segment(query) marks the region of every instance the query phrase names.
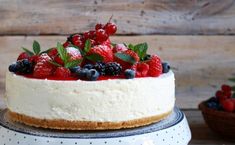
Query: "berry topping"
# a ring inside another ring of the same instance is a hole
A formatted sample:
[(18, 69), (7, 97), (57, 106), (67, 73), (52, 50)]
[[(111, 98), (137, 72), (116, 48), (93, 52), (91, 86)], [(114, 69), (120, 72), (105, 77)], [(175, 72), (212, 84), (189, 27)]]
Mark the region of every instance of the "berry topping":
[(88, 70), (87, 76), (87, 80), (92, 81), (96, 81), (100, 75), (98, 71), (94, 69), (89, 69), (91, 70)]
[(222, 91), (227, 92), (231, 92), (232, 90), (231, 86), (224, 84), (221, 86)]
[(9, 71), (11, 72), (23, 74), (27, 74), (32, 73), (33, 67), (32, 68), (32, 63), (27, 59), (22, 59), (24, 60), (19, 60), (15, 63), (11, 64), (9, 67)]
[(115, 34), (116, 30), (117, 32), (117, 28), (116, 24), (112, 23), (111, 24), (110, 22), (106, 24), (104, 30), (105, 28), (105, 30), (108, 35), (112, 35)]
[[(119, 63), (121, 63), (119, 64), (123, 67), (124, 71), (126, 69), (130, 69), (132, 66), (134, 64), (128, 61), (125, 61), (117, 57), (115, 57), (115, 60)], [(122, 53), (127, 55), (131, 57), (135, 62), (139, 62), (140, 59), (137, 53), (132, 50), (129, 49), (123, 52)]]
[(29, 53), (23, 52), (18, 56), (17, 60), (29, 59), (30, 56), (27, 54)]
[(73, 73), (75, 73), (81, 70), (81, 67), (80, 66), (77, 66), (70, 68), (70, 72)]
[(232, 100), (228, 99), (224, 101), (223, 100), (222, 105), (223, 109), (228, 112), (233, 112), (235, 109), (235, 105)]
[(124, 73), (126, 79), (131, 79), (135, 78), (135, 71), (131, 69), (126, 69)]
[(170, 69), (170, 65), (166, 62), (163, 62), (162, 65), (162, 73), (168, 73)]
[(68, 47), (71, 43), (68, 41), (67, 41), (63, 44), (63, 48), (64, 46), (65, 48)]
[(149, 65), (146, 63), (139, 63), (135, 64), (132, 68), (136, 73), (136, 77), (146, 77), (148, 73), (149, 69)]
[(64, 66), (64, 63), (60, 56), (56, 56), (54, 59), (54, 60), (56, 63), (62, 65), (60, 66)]
[(119, 63), (115, 62), (108, 62), (105, 66), (105, 74), (108, 75), (112, 76), (116, 76), (120, 74), (122, 70), (122, 67)]
[(51, 61), (52, 59), (45, 53), (43, 53), (38, 59), (38, 60), (34, 68), (33, 76), (37, 78), (44, 78), (53, 74), (54, 66), (47, 61)]
[(116, 44), (113, 49), (113, 51), (114, 53), (127, 51), (128, 48), (123, 44)]
[(58, 52), (56, 48), (52, 48), (48, 53), (48, 56), (52, 58), (55, 58), (58, 54)]
[(100, 55), (103, 59), (103, 62), (112, 62), (113, 60), (113, 53), (111, 48), (105, 45), (98, 45), (93, 47), (92, 47), (90, 51), (88, 52), (88, 56), (92, 54), (96, 54)]
[(159, 76), (162, 72), (162, 64), (160, 58), (156, 55), (152, 55), (150, 60), (148, 61), (147, 62), (149, 66), (149, 68), (148, 75), (154, 77), (155, 77)]
[(94, 69), (96, 69), (100, 74), (101, 75), (105, 75), (105, 63), (103, 62), (98, 62), (94, 65)]
[(94, 66), (91, 64), (87, 64), (82, 67), (85, 68), (89, 70), (89, 69), (93, 69)]
[(96, 40), (101, 43), (102, 42), (107, 40), (109, 36), (105, 31), (106, 30), (101, 29), (97, 29), (99, 30), (96, 30)]
[(70, 58), (70, 61), (75, 60), (80, 60), (82, 57), (79, 50), (73, 47), (67, 47), (66, 49), (68, 54)]
[(80, 47), (78, 48), (83, 48), (84, 46), (82, 39), (82, 36), (78, 34), (73, 34), (75, 35), (72, 35), (71, 39), (71, 43), (74, 45)]
[(60, 78), (66, 78), (70, 76), (71, 74), (70, 70), (68, 68), (62, 67), (57, 67), (55, 72), (55, 76), (56, 76)]

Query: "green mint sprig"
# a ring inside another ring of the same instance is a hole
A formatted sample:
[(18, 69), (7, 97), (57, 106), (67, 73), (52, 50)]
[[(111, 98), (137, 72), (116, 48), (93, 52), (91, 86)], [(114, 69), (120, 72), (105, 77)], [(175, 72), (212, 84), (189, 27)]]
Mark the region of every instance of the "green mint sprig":
[(133, 57), (128, 54), (123, 53), (119, 52), (121, 53), (118, 52), (114, 54), (116, 57), (124, 61), (129, 63), (134, 64), (136, 63), (136, 61)]
[(33, 50), (34, 51), (31, 51), (28, 49), (24, 47), (21, 48), (30, 56), (37, 55), (39, 55), (41, 50), (41, 45), (40, 47), (39, 41), (38, 43), (35, 39), (32, 46)]
[(128, 47), (129, 48), (138, 54), (139, 57), (142, 62), (147, 54), (148, 46), (148, 44), (146, 42), (145, 43), (135, 44), (137, 45), (129, 44)]
[[(70, 60), (71, 57), (70, 56), (67, 51), (63, 46), (62, 44), (58, 42), (57, 45), (57, 49), (59, 56), (62, 60), (64, 63), (64, 67), (66, 68), (70, 68), (74, 67), (78, 65), (82, 62), (82, 59), (78, 60)], [(50, 63), (54, 65), (59, 67), (61, 66), (63, 66), (57, 63), (52, 61), (47, 61)]]

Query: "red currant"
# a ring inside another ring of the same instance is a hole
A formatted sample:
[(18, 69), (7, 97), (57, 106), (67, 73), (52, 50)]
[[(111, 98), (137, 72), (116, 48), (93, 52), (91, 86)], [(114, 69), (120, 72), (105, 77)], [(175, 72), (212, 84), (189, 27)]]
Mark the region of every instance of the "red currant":
[(92, 30), (90, 32), (89, 30), (89, 35), (90, 33), (89, 38), (92, 39), (95, 37), (96, 33), (96, 31)]
[(97, 23), (95, 27), (95, 30), (102, 29), (104, 28), (104, 25), (100, 23)]
[(232, 89), (229, 85), (223, 84), (221, 87), (221, 89), (225, 92), (231, 92), (232, 90)]
[(76, 35), (72, 37), (72, 43), (77, 46), (79, 47), (83, 46), (82, 37), (80, 35)]
[(107, 40), (109, 36), (105, 31), (106, 30), (101, 29), (97, 29), (99, 30), (96, 30), (96, 34), (97, 38), (96, 38), (98, 42), (102, 42)]
[(90, 33), (87, 31), (83, 33), (83, 36), (85, 40), (89, 38), (90, 38)]
[(108, 35), (112, 35), (117, 31), (117, 27), (116, 24), (112, 23), (107, 23), (105, 26), (105, 30)]
[(69, 40), (68, 42), (67, 40), (63, 45), (64, 48), (68, 47), (70, 44)]

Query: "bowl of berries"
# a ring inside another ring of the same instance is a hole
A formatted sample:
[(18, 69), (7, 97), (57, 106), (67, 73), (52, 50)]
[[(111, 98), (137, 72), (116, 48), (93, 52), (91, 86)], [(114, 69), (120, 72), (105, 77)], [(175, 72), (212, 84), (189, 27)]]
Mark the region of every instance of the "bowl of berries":
[[(235, 86), (232, 86), (224, 84), (220, 87), (222, 88), (216, 92), (214, 96), (205, 101), (204, 101), (199, 104), (199, 108), (201, 111), (203, 115), (205, 121), (208, 126), (215, 132), (224, 137), (229, 138), (234, 140), (235, 128)], [(235, 78), (232, 78), (231, 81), (235, 82)]]

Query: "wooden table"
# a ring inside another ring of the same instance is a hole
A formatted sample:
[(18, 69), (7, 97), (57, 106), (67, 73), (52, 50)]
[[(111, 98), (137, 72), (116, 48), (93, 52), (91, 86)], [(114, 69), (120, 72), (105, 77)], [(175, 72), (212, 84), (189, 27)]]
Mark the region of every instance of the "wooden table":
[(67, 0), (53, 1), (43, 0), (39, 1), (35, 0), (26, 0), (22, 1), (12, 0), (0, 0), (0, 102), (0, 109), (5, 107), (3, 100), (5, 85), (5, 73), (9, 64), (15, 60), (17, 56), (21, 51), (20, 46), (31, 48), (33, 40), (38, 40), (44, 49), (55, 46), (57, 42), (64, 42), (68, 34), (76, 32), (80, 33), (91, 28), (98, 22), (106, 22), (113, 13), (113, 21), (118, 24), (118, 36), (112, 37), (111, 40), (117, 43), (133, 43), (148, 42), (150, 53), (156, 53), (165, 61), (169, 61), (176, 76), (176, 103), (185, 113), (188, 119), (192, 132), (192, 140), (189, 145), (218, 145), (223, 144), (230, 145), (235, 144), (225, 140), (216, 135), (207, 127), (197, 106), (201, 101), (211, 97), (221, 84), (228, 83), (227, 79), (235, 74), (235, 7), (234, 0), (205, 0), (201, 1), (197, 0), (131, 0), (121, 0), (117, 1), (113, 0), (65, 1)]

